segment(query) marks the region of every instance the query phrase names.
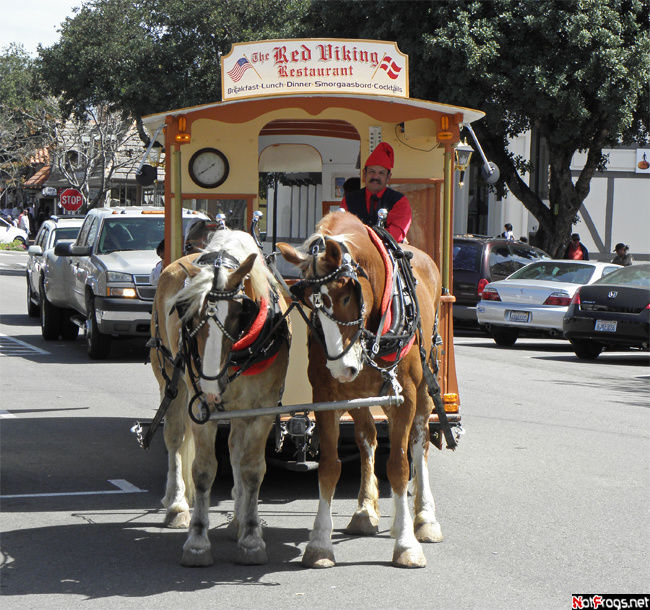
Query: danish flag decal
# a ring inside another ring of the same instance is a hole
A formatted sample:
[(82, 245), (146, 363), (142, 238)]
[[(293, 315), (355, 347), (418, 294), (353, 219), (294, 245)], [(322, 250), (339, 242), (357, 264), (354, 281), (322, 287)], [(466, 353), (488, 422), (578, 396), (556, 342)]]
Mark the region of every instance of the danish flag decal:
[(380, 65), (379, 68), (384, 70), (391, 79), (396, 79), (403, 68), (399, 66), (389, 56), (385, 56)]

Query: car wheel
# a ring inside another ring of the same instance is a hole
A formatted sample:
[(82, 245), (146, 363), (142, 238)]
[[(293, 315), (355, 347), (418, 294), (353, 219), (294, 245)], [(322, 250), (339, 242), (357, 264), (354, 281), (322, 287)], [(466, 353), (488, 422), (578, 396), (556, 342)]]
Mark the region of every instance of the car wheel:
[(15, 237), (12, 243), (15, 245), (19, 245), (23, 247), (24, 248), (26, 247), (26, 243), (25, 239), (19, 236), (17, 237)]
[(40, 309), (39, 305), (34, 302), (34, 294), (32, 290), (30, 281), (28, 276), (27, 281), (27, 312), (29, 317), (34, 318), (39, 316)]
[(519, 332), (517, 329), (505, 328), (500, 328), (492, 327), (490, 332), (493, 339), (497, 345), (505, 347), (510, 347), (515, 344), (519, 334)]
[(595, 360), (599, 355), (603, 349), (602, 345), (594, 341), (574, 339), (570, 341), (575, 353), (578, 358), (585, 360)]
[(91, 359), (105, 359), (108, 355), (110, 348), (110, 336), (100, 332), (97, 322), (94, 304), (94, 300), (90, 297), (87, 304), (87, 315), (85, 328), (86, 332), (87, 353)]
[(40, 289), (40, 300), (41, 304), (40, 311), (40, 318), (42, 335), (44, 339), (49, 341), (58, 339), (61, 331), (61, 309), (50, 302), (47, 298), (42, 283)]

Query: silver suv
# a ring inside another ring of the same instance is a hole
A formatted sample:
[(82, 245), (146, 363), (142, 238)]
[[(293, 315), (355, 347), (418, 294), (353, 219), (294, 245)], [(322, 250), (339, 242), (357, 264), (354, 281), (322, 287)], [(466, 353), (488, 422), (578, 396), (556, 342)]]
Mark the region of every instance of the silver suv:
[[(159, 259), (156, 248), (164, 236), (164, 208), (140, 207), (95, 208), (88, 212), (75, 243), (63, 242), (55, 246), (54, 252), (65, 261), (56, 274), (47, 269), (45, 275), (45, 296), (42, 309), (42, 332), (45, 339), (54, 339), (68, 331), (71, 324), (84, 328), (89, 357), (100, 360), (108, 355), (112, 336), (148, 336), (152, 303), (156, 288), (150, 284), (149, 275)], [(183, 223), (186, 231), (194, 222), (209, 218), (201, 213), (183, 209)]]
[[(28, 260), (26, 268), (26, 277), (27, 291), (26, 298), (28, 316), (37, 317), (40, 312), (42, 285), (44, 281), (44, 272), (47, 259), (51, 267), (58, 265), (54, 251), (54, 246), (62, 240), (75, 241), (85, 216), (68, 215), (66, 216), (52, 216), (42, 224), (35, 238), (33, 245), (28, 248)], [(74, 336), (69, 338), (76, 338), (77, 332), (73, 329)]]

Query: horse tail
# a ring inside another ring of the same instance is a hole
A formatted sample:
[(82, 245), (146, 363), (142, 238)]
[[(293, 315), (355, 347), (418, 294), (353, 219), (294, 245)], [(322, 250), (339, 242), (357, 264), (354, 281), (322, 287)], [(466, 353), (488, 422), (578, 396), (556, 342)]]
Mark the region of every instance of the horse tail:
[(180, 449), (180, 453), (182, 466), (182, 475), (185, 486), (185, 494), (187, 501), (190, 506), (194, 505), (195, 493), (195, 487), (192, 474), (192, 468), (196, 453), (194, 435), (190, 426), (187, 426)]

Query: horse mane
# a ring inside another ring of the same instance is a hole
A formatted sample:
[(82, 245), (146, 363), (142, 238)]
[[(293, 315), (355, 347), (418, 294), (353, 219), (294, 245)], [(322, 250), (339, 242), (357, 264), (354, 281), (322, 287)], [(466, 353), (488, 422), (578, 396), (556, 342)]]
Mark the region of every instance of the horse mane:
[[(251, 253), (259, 254), (248, 277), (247, 285), (250, 289), (250, 297), (257, 301), (262, 298), (269, 299), (269, 285), (278, 290), (277, 281), (265, 264), (261, 253), (252, 236), (245, 232), (237, 230), (223, 229), (215, 232), (203, 253), (214, 252), (224, 250), (237, 259), (240, 265)], [(174, 298), (172, 305), (182, 304), (184, 309), (183, 320), (189, 319), (199, 311), (206, 295), (212, 287), (214, 276), (212, 266), (203, 268), (194, 276), (188, 279), (184, 288)], [(223, 288), (228, 275), (224, 269), (220, 269), (217, 285)]]

